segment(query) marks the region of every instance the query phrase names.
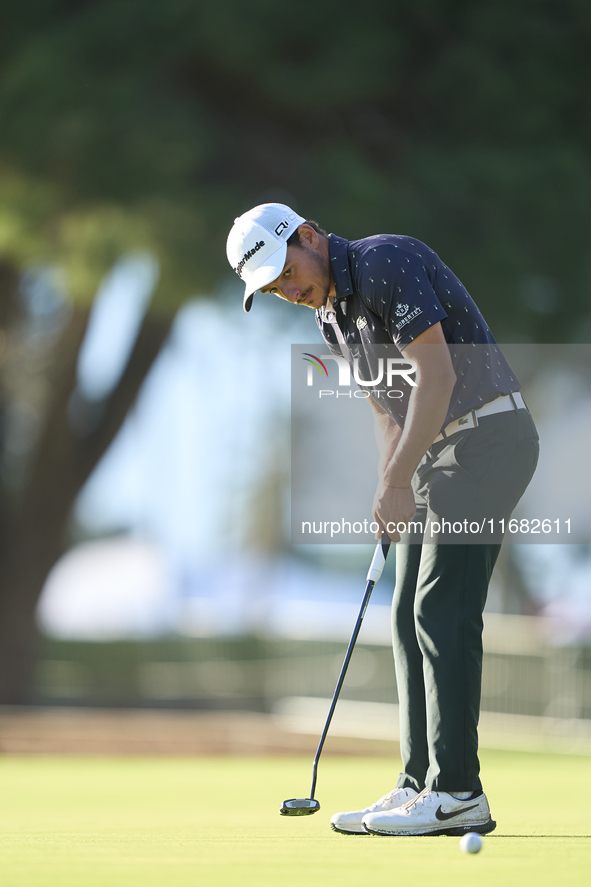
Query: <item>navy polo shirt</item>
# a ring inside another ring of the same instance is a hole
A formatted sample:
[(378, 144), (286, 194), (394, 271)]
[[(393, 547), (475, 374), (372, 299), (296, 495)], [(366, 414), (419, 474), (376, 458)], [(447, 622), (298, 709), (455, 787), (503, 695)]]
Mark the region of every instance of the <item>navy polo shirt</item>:
[[(358, 358), (365, 372), (374, 373), (378, 345), (394, 345), (399, 352), (431, 326), (439, 322), (449, 349), (457, 380), (444, 424), (503, 395), (519, 390), (520, 385), (501, 352), (480, 311), (461, 282), (430, 247), (415, 238), (401, 235), (378, 235), (351, 242), (331, 234), (329, 238), (329, 258), (336, 291), (335, 312), (316, 311), (316, 319), (323, 337), (334, 353), (341, 353), (342, 344), (346, 345), (349, 359)], [(411, 389), (408, 385), (400, 400), (383, 397), (383, 388), (367, 387), (371, 395), (399, 424), (403, 426)], [(363, 374), (364, 380), (375, 377)]]

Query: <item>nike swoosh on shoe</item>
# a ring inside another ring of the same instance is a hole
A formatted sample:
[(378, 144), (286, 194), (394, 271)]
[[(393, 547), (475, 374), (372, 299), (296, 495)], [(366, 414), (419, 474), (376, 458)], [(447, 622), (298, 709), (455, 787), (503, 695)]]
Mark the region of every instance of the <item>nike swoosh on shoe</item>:
[(477, 804), (469, 807), (465, 807), (459, 810), (453, 811), (448, 813), (442, 812), (441, 804), (435, 812), (436, 818), (440, 821), (446, 821), (461, 815), (479, 806)]

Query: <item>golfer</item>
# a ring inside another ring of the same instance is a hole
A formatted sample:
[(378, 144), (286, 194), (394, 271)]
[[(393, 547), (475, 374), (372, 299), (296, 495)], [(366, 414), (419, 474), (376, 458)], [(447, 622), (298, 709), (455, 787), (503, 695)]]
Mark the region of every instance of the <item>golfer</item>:
[[(283, 204), (263, 204), (237, 218), (226, 243), (228, 260), (245, 284), (244, 309), (250, 311), (256, 290), (314, 310), (320, 331), (331, 350), (361, 361), (370, 373), (377, 349), (386, 346), (412, 364), (416, 380), (398, 400), (382, 389), (369, 388), (379, 452), (379, 480), (373, 505), (374, 519), (396, 544), (396, 584), (393, 599), (393, 645), (400, 714), (400, 745), (403, 767), (395, 788), (367, 808), (334, 814), (331, 828), (348, 834), (417, 835), (487, 833), (496, 828), (479, 777), (477, 728), (480, 708), (483, 612), (489, 584), (507, 520), (534, 473), (538, 455), (538, 435), (519, 390), (521, 386), (500, 351), (480, 311), (460, 281), (431, 248), (413, 237), (383, 234), (351, 242), (330, 234)], [(411, 518), (414, 525), (400, 536), (392, 526), (406, 527)]]

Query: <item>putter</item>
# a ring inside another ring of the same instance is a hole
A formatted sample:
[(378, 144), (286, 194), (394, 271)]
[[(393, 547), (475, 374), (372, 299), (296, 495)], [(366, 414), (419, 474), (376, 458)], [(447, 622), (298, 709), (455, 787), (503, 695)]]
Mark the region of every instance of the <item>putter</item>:
[(390, 539), (385, 533), (377, 546), (367, 576), (366, 587), (358, 617), (349, 643), (321, 738), (318, 746), (313, 764), (313, 775), (311, 789), (309, 798), (294, 798), (283, 801), (279, 811), (281, 815), (294, 816), (310, 815), (320, 810), (320, 802), (314, 798), (316, 788), (318, 763), (332, 719), (352, 654), (369, 602), (374, 586), (381, 576), (387, 557), (390, 545)]

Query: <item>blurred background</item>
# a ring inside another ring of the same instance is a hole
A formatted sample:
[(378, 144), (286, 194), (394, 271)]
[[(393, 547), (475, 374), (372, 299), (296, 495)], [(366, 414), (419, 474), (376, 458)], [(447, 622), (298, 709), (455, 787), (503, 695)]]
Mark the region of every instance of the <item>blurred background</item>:
[[(588, 344), (591, 336), (591, 120), (589, 109), (591, 6), (584, 0), (513, 2), (506, 0), (376, 0), (362, 9), (348, 0), (334, 4), (177, 0), (35, 0), (4, 9), (0, 41), (0, 608), (0, 747), (11, 748), (6, 726), (21, 712), (79, 711), (244, 712), (270, 719), (279, 731), (312, 735), (322, 723), (361, 596), (371, 547), (290, 545), (290, 345), (320, 341), (312, 314), (258, 295), (250, 316), (241, 311), (241, 284), (225, 262), (225, 239), (235, 217), (261, 201), (284, 201), (328, 230), (351, 239), (383, 232), (410, 234), (428, 243), (467, 285), (500, 342)], [(578, 545), (505, 546), (493, 581), (487, 612), (482, 737), (491, 746), (591, 751), (591, 547)], [(334, 734), (376, 741), (396, 736), (396, 700), (389, 643), (393, 558), (370, 606)], [(590, 423), (588, 392), (580, 390), (581, 422)], [(555, 385), (547, 395), (560, 402), (566, 389)]]

